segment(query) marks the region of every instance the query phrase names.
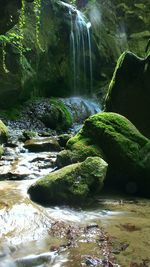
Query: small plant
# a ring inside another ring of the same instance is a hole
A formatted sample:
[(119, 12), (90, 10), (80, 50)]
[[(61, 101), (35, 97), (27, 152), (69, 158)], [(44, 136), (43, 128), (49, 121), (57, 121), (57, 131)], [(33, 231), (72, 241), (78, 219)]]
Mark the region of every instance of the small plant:
[(3, 69), (5, 73), (9, 73), (9, 70), (7, 69), (6, 62), (6, 43), (3, 43), (2, 48), (2, 63)]
[[(6, 65), (6, 50), (7, 44), (11, 44), (13, 46), (17, 49), (20, 56), (20, 63), (23, 67), (24, 63), (24, 55), (23, 57), (24, 52), (31, 50), (27, 47), (24, 47), (23, 43), (24, 39), (24, 31), (26, 23), (26, 11), (25, 0), (21, 0), (22, 4), (21, 10), (19, 18), (19, 24), (18, 22), (19, 28), (18, 26), (18, 31), (10, 31), (4, 35), (0, 35), (0, 44), (2, 48), (2, 66), (5, 73), (9, 73), (9, 71)], [(44, 51), (41, 45), (39, 37), (40, 31), (40, 27), (41, 7), (41, 0), (34, 0), (33, 5), (33, 10), (35, 15), (36, 25), (35, 27), (36, 31), (36, 41), (38, 46), (40, 50), (44, 52)]]
[(38, 46), (40, 50), (44, 52), (44, 51), (41, 45), (39, 37), (40, 31), (40, 26), (41, 10), (41, 0), (34, 0), (34, 10), (36, 22), (36, 41)]
[(20, 43), (19, 41), (18, 46), (20, 54), (20, 62), (22, 65), (23, 57), (23, 44), (24, 32), (25, 20), (26, 22), (25, 17), (25, 0), (20, 1), (22, 2), (21, 15), (20, 13), (19, 22), (19, 35)]

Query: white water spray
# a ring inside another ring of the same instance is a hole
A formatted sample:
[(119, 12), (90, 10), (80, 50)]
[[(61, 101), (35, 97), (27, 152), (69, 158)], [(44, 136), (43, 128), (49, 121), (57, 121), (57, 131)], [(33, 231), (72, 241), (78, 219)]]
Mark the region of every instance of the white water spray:
[(93, 78), (92, 57), (91, 32), (91, 23), (87, 21), (86, 17), (78, 10), (74, 7), (64, 2), (60, 2), (62, 4), (68, 8), (70, 19), (71, 28), (70, 33), (70, 39), (71, 61), (71, 67), (73, 75), (73, 80), (72, 84), (73, 90), (74, 95), (86, 94), (92, 94), (93, 82)]

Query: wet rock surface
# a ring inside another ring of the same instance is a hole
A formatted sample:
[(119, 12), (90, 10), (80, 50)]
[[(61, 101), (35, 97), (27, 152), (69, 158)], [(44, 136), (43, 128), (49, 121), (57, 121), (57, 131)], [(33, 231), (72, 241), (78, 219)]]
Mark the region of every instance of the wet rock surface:
[[(14, 126), (4, 149), (5, 152), (0, 161), (0, 224), (1, 228), (0, 235), (0, 267), (17, 267), (30, 266), (57, 267), (95, 266), (100, 267), (149, 267), (150, 263), (149, 252), (150, 237), (149, 232), (149, 222), (150, 214), (149, 201), (119, 198), (117, 200), (104, 198), (96, 199), (94, 206), (84, 209), (79, 208), (75, 209), (64, 206), (60, 207), (43, 207), (36, 204), (30, 200), (27, 194), (27, 190), (37, 179), (46, 175), (55, 170), (56, 158), (58, 151), (29, 152), (24, 146), (25, 141), (35, 139), (31, 134), (24, 135), (22, 128), (15, 130)], [(35, 136), (41, 143), (47, 139), (52, 139), (59, 143), (60, 146), (65, 146), (64, 139), (66, 140), (69, 136), (64, 136), (60, 137), (56, 136), (54, 130), (50, 135), (50, 130), (41, 129), (39, 134), (46, 137)]]
[[(56, 142), (56, 146), (51, 145), (51, 143), (46, 143), (46, 146), (43, 139), (39, 137), (37, 146), (33, 144), (34, 150), (32, 147), (28, 150), (27, 148), (24, 148), (24, 144), (20, 142), (16, 141), (15, 145), (14, 146), (7, 144), (7, 147), (4, 148), (4, 153), (0, 161), (0, 180), (17, 180), (32, 179), (40, 177), (45, 174), (47, 174), (52, 171), (52, 170), (55, 166), (56, 157), (57, 151), (56, 147), (60, 148), (59, 147), (59, 146)], [(54, 147), (53, 151), (51, 151), (52, 146)]]
[(33, 152), (54, 151), (60, 151), (61, 149), (57, 140), (55, 139), (57, 138), (48, 137), (50, 138), (42, 138), (32, 139), (28, 141), (25, 142), (24, 147), (26, 149), (28, 149), (28, 151)]

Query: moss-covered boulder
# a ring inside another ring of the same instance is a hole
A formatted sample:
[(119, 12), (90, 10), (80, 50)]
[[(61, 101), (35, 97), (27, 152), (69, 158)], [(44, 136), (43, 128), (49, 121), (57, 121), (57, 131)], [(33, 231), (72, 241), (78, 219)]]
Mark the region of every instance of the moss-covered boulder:
[(48, 127), (52, 129), (61, 130), (65, 130), (71, 127), (73, 122), (71, 114), (65, 105), (61, 100), (57, 99), (50, 99), (49, 104), (49, 106), (46, 111), (42, 113), (44, 114), (41, 114), (39, 119), (44, 123), (46, 127)]
[[(36, 136), (36, 132), (41, 132), (41, 128), (44, 134), (48, 136), (52, 134), (52, 130), (50, 134), (49, 129), (54, 130), (62, 131), (66, 130), (72, 126), (72, 116), (66, 105), (60, 99), (52, 98), (46, 98), (40, 97), (38, 98), (32, 98), (24, 103), (24, 104), (19, 106), (18, 109), (10, 109), (8, 113), (8, 111), (2, 113), (6, 116), (6, 120), (7, 118), (12, 120), (13, 119), (21, 128), (26, 129), (23, 133), (23, 134), (26, 139), (30, 139)], [(13, 112), (15, 112), (13, 117)]]
[(108, 93), (106, 99), (106, 111), (110, 111), (119, 113), (123, 115), (129, 119), (142, 133), (148, 137), (150, 137), (150, 123), (149, 119), (150, 109), (150, 92), (149, 88), (150, 82), (150, 56), (144, 59), (142, 59), (130, 52), (124, 52), (120, 57), (117, 64), (112, 80), (110, 84)]
[(3, 144), (1, 143), (6, 142), (8, 135), (8, 130), (4, 123), (0, 120), (0, 144)]
[(66, 147), (66, 145), (68, 141), (72, 136), (73, 135), (65, 133), (58, 136), (58, 142), (61, 147)]
[(56, 165), (60, 168), (67, 165), (78, 162), (82, 162), (83, 161), (88, 157), (92, 157), (96, 156), (100, 157), (104, 159), (104, 155), (100, 147), (99, 147), (92, 143), (90, 138), (82, 138), (80, 135), (80, 131), (79, 133), (70, 139), (69, 138), (69, 142), (67, 142), (67, 150), (64, 150), (58, 153), (56, 163)]
[[(68, 148), (72, 149), (78, 145), (83, 140), (87, 138), (90, 140), (90, 144), (102, 150), (109, 165), (106, 181), (106, 184), (124, 189), (128, 191), (135, 191), (132, 193), (138, 193), (147, 194), (147, 182), (150, 186), (150, 180), (148, 174), (148, 170), (146, 165), (141, 159), (143, 154), (142, 150), (148, 144), (148, 139), (141, 134), (137, 129), (129, 120), (122, 116), (118, 114), (114, 113), (108, 113), (104, 112), (92, 116), (86, 120), (82, 129), (75, 137), (71, 138), (68, 142)], [(128, 185), (132, 182), (135, 186), (131, 189)]]
[(39, 180), (33, 185), (29, 189), (28, 191), (34, 201), (51, 205), (54, 204), (79, 204), (81, 205), (86, 203), (87, 205), (87, 200), (93, 199), (93, 197), (100, 193), (106, 174), (108, 164), (102, 159), (98, 157), (89, 157), (82, 163), (78, 163), (67, 166), (55, 172), (54, 172)]

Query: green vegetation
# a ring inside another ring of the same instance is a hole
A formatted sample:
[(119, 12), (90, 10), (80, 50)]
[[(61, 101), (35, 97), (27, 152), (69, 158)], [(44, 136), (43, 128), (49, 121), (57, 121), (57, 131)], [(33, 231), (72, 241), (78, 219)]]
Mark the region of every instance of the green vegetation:
[(41, 0), (34, 0), (34, 9), (36, 24), (36, 41), (39, 48), (43, 53), (44, 51), (41, 45), (40, 40), (40, 26), (41, 22), (40, 24), (41, 14)]
[(8, 134), (8, 130), (4, 123), (0, 120), (0, 142), (1, 144), (7, 140)]
[(106, 111), (116, 112), (123, 115), (129, 119), (145, 136), (150, 137), (149, 116), (148, 117), (149, 112), (150, 102), (150, 93), (149, 89), (150, 79), (149, 73), (150, 69), (150, 58), (148, 57), (143, 59), (138, 57), (134, 54), (126, 50), (120, 57), (117, 63), (113, 76), (112, 80), (110, 84), (106, 99)]
[(33, 185), (29, 188), (29, 192), (33, 200), (41, 203), (54, 204), (61, 204), (61, 205), (65, 203), (70, 204), (87, 204), (87, 200), (88, 200), (96, 196), (100, 192), (103, 185), (103, 181), (104, 181), (107, 169), (107, 163), (99, 157), (89, 157), (82, 163), (78, 163), (70, 165), (52, 173), (43, 178), (39, 180)]
[(118, 114), (114, 113), (107, 113), (103, 112), (92, 116), (86, 120), (82, 129), (75, 137), (71, 138), (68, 142), (68, 148), (72, 151), (78, 149), (80, 154), (80, 145), (83, 141), (88, 139), (91, 147), (97, 147), (97, 150), (101, 149), (105, 158), (109, 165), (109, 168), (106, 181), (113, 186), (118, 186), (124, 190), (126, 190), (127, 185), (132, 181), (136, 184), (136, 188), (135, 193), (147, 194), (147, 187), (142, 187), (143, 179), (145, 179), (145, 184), (149, 183), (148, 172), (149, 174), (149, 169), (147, 166), (148, 161), (144, 163), (141, 159), (143, 155), (142, 149), (145, 147), (148, 142), (148, 139), (142, 135), (132, 123), (124, 117)]
[(1, 145), (0, 148), (0, 159), (2, 155), (3, 155), (4, 151), (3, 147)]
[(17, 105), (13, 107), (8, 109), (0, 109), (0, 116), (3, 118), (9, 119), (14, 121), (19, 118), (20, 118), (21, 114), (22, 107), (21, 105)]
[(52, 128), (52, 129), (61, 130), (65, 130), (71, 127), (72, 125), (72, 118), (71, 114), (65, 105), (61, 100), (53, 98), (51, 98), (50, 101), (50, 110), (46, 112), (42, 115), (40, 119), (41, 119), (46, 126)]
[[(31, 49), (24, 45), (24, 37), (26, 22), (26, 9), (25, 0), (21, 0), (22, 7), (21, 8), (18, 25), (18, 29), (13, 29), (8, 32), (4, 35), (0, 35), (0, 44), (2, 44), (2, 63), (3, 69), (6, 74), (9, 73), (9, 69), (7, 67), (6, 63), (7, 45), (10, 44), (15, 47), (15, 48), (18, 52), (20, 56), (20, 63), (23, 67), (24, 63), (24, 56), (25, 52), (29, 51)], [(37, 46), (38, 44), (39, 49), (43, 51), (42, 47), (41, 46), (39, 38), (40, 30), (40, 25), (41, 5), (41, 0), (34, 0), (33, 4), (33, 8), (35, 16), (35, 20), (36, 38)]]

